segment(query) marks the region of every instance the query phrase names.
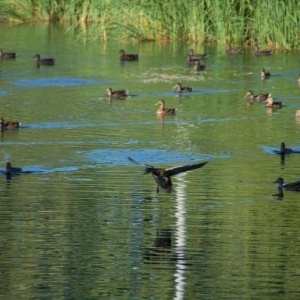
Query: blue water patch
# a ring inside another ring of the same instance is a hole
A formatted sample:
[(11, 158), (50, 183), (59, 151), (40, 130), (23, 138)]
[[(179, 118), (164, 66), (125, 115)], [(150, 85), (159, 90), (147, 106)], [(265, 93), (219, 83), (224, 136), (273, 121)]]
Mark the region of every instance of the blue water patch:
[(7, 95), (8, 94), (7, 91), (1, 90), (0, 91), (0, 96)]
[(182, 152), (165, 150), (147, 149), (122, 149), (118, 150), (106, 149), (99, 149), (91, 152), (87, 154), (88, 158), (93, 161), (99, 164), (108, 166), (125, 165), (133, 165), (127, 158), (130, 157), (142, 164), (146, 164), (161, 165), (171, 164), (194, 163), (199, 162), (213, 158), (213, 156), (204, 154), (198, 154), (198, 155), (187, 153)]
[(63, 77), (55, 77), (51, 78), (43, 78), (31, 79), (23, 78), (25, 79), (16, 80), (13, 84), (30, 87), (51, 87), (51, 86), (55, 87), (76, 86), (92, 85), (99, 84), (99, 82), (95, 80), (81, 78)]

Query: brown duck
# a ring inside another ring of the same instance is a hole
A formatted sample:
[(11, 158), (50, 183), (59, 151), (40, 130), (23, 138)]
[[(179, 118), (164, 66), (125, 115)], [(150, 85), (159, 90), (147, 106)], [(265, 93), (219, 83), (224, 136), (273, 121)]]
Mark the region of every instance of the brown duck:
[(179, 81), (173, 88), (177, 93), (188, 92), (192, 92), (192, 88), (190, 87), (182, 87), (181, 83)]
[(55, 64), (55, 60), (52, 58), (41, 58), (40, 54), (37, 54), (32, 57), (35, 58), (36, 58), (36, 63), (38, 66), (41, 65), (53, 65)]
[[(152, 166), (148, 165), (142, 165), (146, 168), (145, 169), (144, 175), (145, 174), (151, 173), (157, 185), (157, 189), (156, 190), (158, 194), (160, 190), (170, 193), (173, 191), (172, 186), (171, 176), (174, 176), (181, 173), (200, 168), (207, 164), (209, 162), (201, 162), (203, 163), (199, 163), (190, 165), (179, 166), (166, 169), (160, 168), (156, 168)], [(129, 157), (127, 158), (133, 163), (139, 165), (141, 165), (133, 159)]]
[(121, 49), (119, 52), (120, 55), (119, 58), (121, 61), (133, 61), (138, 60), (138, 54), (125, 54), (125, 50)]
[(282, 108), (282, 101), (274, 101), (271, 94), (269, 94), (267, 99), (264, 102), (266, 103), (267, 107), (274, 108)]
[(231, 45), (227, 44), (226, 46), (226, 50), (225, 50), (227, 54), (239, 54), (240, 50), (241, 49), (236, 47), (236, 48), (231, 47)]
[(108, 97), (113, 98), (119, 99), (123, 99), (128, 95), (129, 91), (127, 90), (120, 90), (112, 91), (112, 89), (111, 88), (107, 88), (106, 90)]
[(252, 90), (248, 90), (245, 96), (246, 97), (247, 97), (251, 100), (261, 101), (265, 101), (268, 98), (269, 94), (270, 93), (263, 93), (255, 95), (254, 94)]
[(0, 130), (3, 131), (5, 130), (3, 129), (15, 129), (19, 128), (20, 123), (18, 122), (11, 121), (7, 122), (6, 121), (5, 123), (3, 118), (0, 118)]
[(175, 115), (176, 111), (176, 108), (165, 108), (165, 100), (162, 99), (160, 100), (156, 103), (156, 105), (160, 105), (160, 106), (156, 113), (158, 116)]
[(265, 49), (263, 50), (259, 50), (260, 47), (259, 47), (257, 43), (255, 43), (254, 48), (254, 54), (258, 56), (265, 55), (270, 55), (272, 54), (272, 50)]
[(12, 52), (3, 52), (2, 48), (1, 50), (0, 48), (0, 59), (4, 58), (7, 59), (16, 58), (16, 53)]

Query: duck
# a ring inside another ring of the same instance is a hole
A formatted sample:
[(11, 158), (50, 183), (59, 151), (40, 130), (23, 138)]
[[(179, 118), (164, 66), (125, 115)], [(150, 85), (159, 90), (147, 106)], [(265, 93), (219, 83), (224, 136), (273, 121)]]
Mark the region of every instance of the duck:
[(261, 73), (262, 74), (260, 74), (262, 79), (268, 78), (272, 75), (271, 74), (270, 72), (265, 70), (265, 68), (262, 68)]
[(209, 57), (209, 55), (207, 54), (196, 54), (194, 53), (194, 49), (191, 48), (190, 50), (189, 48), (188, 55), (191, 59), (205, 59)]
[(280, 101), (273, 101), (272, 95), (270, 94), (269, 94), (267, 99), (264, 102), (266, 103), (267, 107), (276, 108), (282, 108), (282, 102)]
[(263, 101), (267, 99), (269, 95), (269, 93), (263, 93), (255, 95), (254, 94), (252, 90), (248, 90), (245, 96), (245, 97), (249, 97), (251, 99), (249, 100)]
[(205, 70), (205, 65), (200, 63), (200, 61), (195, 61), (194, 66), (194, 68), (196, 71), (197, 72)]
[(3, 131), (5, 130), (3, 129), (15, 129), (19, 128), (20, 124), (21, 123), (13, 121), (5, 122), (3, 118), (1, 116), (0, 121), (0, 130)]
[(120, 99), (123, 99), (128, 95), (129, 91), (127, 90), (120, 90), (112, 91), (112, 89), (111, 88), (107, 88), (106, 90), (108, 97)]
[(278, 189), (282, 189), (282, 188), (289, 191), (300, 191), (300, 181), (297, 181), (292, 183), (288, 183), (284, 184), (284, 179), (282, 177), (278, 177), (276, 181), (274, 181), (274, 183), (278, 183)]
[(300, 153), (300, 151), (297, 151), (290, 148), (287, 148), (284, 142), (281, 142), (280, 148), (279, 150), (275, 150), (275, 153), (280, 155), (283, 156), (287, 154), (296, 153)]
[(272, 54), (272, 50), (265, 49), (263, 50), (259, 50), (259, 47), (257, 43), (255, 43), (254, 46), (254, 54), (258, 56), (265, 55), (270, 55)]
[(13, 176), (11, 175), (20, 175), (18, 174), (22, 173), (22, 168), (18, 167), (12, 167), (11, 163), (9, 162), (7, 162), (6, 167), (5, 174), (7, 179), (9, 179)]
[(0, 59), (5, 58), (7, 59), (16, 58), (16, 53), (12, 52), (4, 52), (2, 51), (4, 50), (0, 49)]
[(172, 88), (175, 89), (177, 93), (188, 92), (192, 92), (192, 88), (190, 87), (182, 87), (181, 83), (179, 82)]
[(175, 115), (176, 111), (176, 108), (165, 108), (165, 100), (162, 99), (160, 100), (156, 103), (156, 105), (160, 105), (159, 109), (157, 110), (156, 114), (160, 116), (171, 115)]
[(55, 64), (55, 60), (52, 58), (44, 58), (42, 59), (40, 55), (41, 54), (37, 54), (32, 57), (35, 58), (36, 58), (36, 63), (38, 66), (41, 65), (53, 65)]
[(200, 60), (200, 58), (193, 58), (193, 56), (189, 54), (188, 54), (186, 58), (186, 63), (190, 65), (191, 65), (195, 64), (195, 62), (199, 62)]
[[(155, 181), (157, 186), (156, 191), (158, 194), (161, 190), (170, 194), (173, 191), (171, 177), (181, 173), (200, 168), (207, 164), (209, 162), (207, 161), (200, 163), (180, 166), (168, 168), (169, 169), (161, 168), (156, 168), (150, 165), (142, 165), (145, 167), (145, 171), (144, 174), (148, 174), (151, 173)], [(130, 157), (128, 157), (128, 160), (135, 164), (140, 165), (141, 165), (141, 164), (136, 161)]]
[(138, 60), (138, 54), (125, 54), (125, 50), (123, 49), (122, 48), (119, 52), (120, 55), (119, 58), (121, 61), (133, 61)]
[(226, 45), (226, 50), (225, 50), (227, 54), (238, 54), (240, 52), (240, 48), (232, 48), (231, 45), (227, 44)]

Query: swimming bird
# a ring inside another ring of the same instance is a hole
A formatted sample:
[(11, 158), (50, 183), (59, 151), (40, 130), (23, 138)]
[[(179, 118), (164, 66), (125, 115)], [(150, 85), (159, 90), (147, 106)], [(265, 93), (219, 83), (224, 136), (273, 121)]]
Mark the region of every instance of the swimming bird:
[(20, 123), (18, 122), (12, 121), (4, 122), (4, 120), (1, 116), (0, 121), (0, 131), (4, 131), (4, 129), (15, 129), (19, 128)]
[(245, 96), (245, 97), (249, 97), (250, 100), (263, 101), (267, 99), (269, 95), (269, 93), (265, 93), (265, 94), (263, 93), (255, 95), (254, 95), (252, 90), (248, 90)]
[(5, 58), (7, 59), (16, 58), (16, 53), (12, 52), (4, 52), (2, 51), (4, 50), (0, 49), (0, 59)]
[(262, 79), (268, 78), (272, 75), (271, 74), (270, 72), (265, 70), (265, 68), (262, 68), (261, 73), (262, 74), (260, 74)]
[[(200, 168), (207, 164), (209, 162), (204, 162), (200, 163), (175, 167), (170, 168), (166, 169), (162, 168), (156, 168), (150, 165), (142, 165), (146, 168), (145, 169), (144, 175), (145, 174), (151, 173), (157, 185), (157, 189), (156, 190), (158, 194), (160, 190), (170, 193), (173, 191), (171, 177), (181, 173)], [(133, 163), (139, 165), (141, 165), (133, 159), (129, 157), (127, 158)]]
[(121, 61), (133, 61), (138, 60), (138, 54), (125, 54), (125, 50), (121, 49), (119, 52), (120, 55), (119, 58)]
[(179, 81), (173, 88), (177, 93), (186, 92), (192, 92), (192, 88), (190, 87), (182, 87), (181, 83)]
[(190, 58), (191, 59), (205, 59), (209, 57), (209, 55), (207, 54), (196, 54), (194, 53), (194, 49), (191, 48), (190, 50), (189, 48), (188, 55)]
[(195, 62), (199, 62), (200, 60), (200, 58), (194, 58), (190, 55), (188, 54), (186, 58), (186, 63), (190, 65), (196, 64), (195, 63)]
[(286, 190), (293, 191), (300, 191), (300, 181), (295, 182), (291, 183), (284, 184), (284, 179), (281, 177), (280, 177), (275, 181), (274, 182), (274, 183), (278, 183), (278, 189), (282, 188)]
[(36, 58), (36, 63), (38, 66), (43, 65), (54, 65), (55, 61), (53, 58), (44, 58), (42, 59), (40, 55), (41, 54), (37, 54), (32, 57), (35, 58)]
[(205, 70), (205, 65), (200, 63), (200, 61), (195, 61), (194, 66), (194, 68), (197, 72)]
[(226, 47), (225, 51), (226, 51), (227, 54), (238, 54), (240, 52), (240, 48), (232, 48), (231, 45), (227, 44)]
[(12, 167), (11, 163), (9, 162), (7, 162), (6, 167), (5, 174), (7, 179), (11, 179), (11, 176), (14, 175), (20, 175), (18, 174), (22, 173), (22, 168), (16, 167)]
[(120, 90), (112, 91), (112, 89), (111, 88), (107, 88), (106, 90), (108, 97), (120, 99), (123, 99), (128, 95), (129, 91), (127, 90)]
[(283, 156), (284, 155), (294, 153), (300, 153), (300, 151), (295, 150), (291, 148), (286, 147), (285, 143), (283, 141), (280, 146), (280, 149), (275, 151), (277, 153), (275, 154), (279, 154)]
[(259, 47), (257, 43), (255, 43), (254, 46), (254, 54), (258, 56), (265, 55), (270, 55), (272, 54), (272, 50), (265, 49), (263, 50), (259, 50), (260, 47)]
[(176, 111), (176, 108), (165, 108), (165, 100), (162, 99), (158, 101), (159, 102), (155, 104), (158, 105), (160, 105), (159, 109), (157, 110), (156, 114), (160, 116), (171, 115), (175, 115)]
[(276, 108), (282, 108), (282, 102), (280, 101), (274, 101), (271, 94), (269, 94), (267, 99), (264, 102), (266, 103), (267, 107)]

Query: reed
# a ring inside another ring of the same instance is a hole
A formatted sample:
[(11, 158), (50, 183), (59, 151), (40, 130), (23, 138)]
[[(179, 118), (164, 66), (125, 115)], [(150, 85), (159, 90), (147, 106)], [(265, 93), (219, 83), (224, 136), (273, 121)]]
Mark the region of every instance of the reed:
[[(243, 44), (249, 45), (257, 42), (262, 46), (267, 45), (275, 48), (300, 48), (300, 6), (298, 0), (258, 0), (254, 1), (242, 0), (156, 0), (149, 1), (143, 0), (49, 0), (1, 0), (0, 19), (36, 22), (40, 21), (55, 22), (69, 22), (72, 28), (82, 28), (82, 34), (88, 33), (95, 38), (105, 40), (111, 37), (117, 37), (122, 39), (131, 38), (139, 40), (179, 40), (191, 42), (199, 42)], [(85, 30), (87, 26), (93, 30)]]

